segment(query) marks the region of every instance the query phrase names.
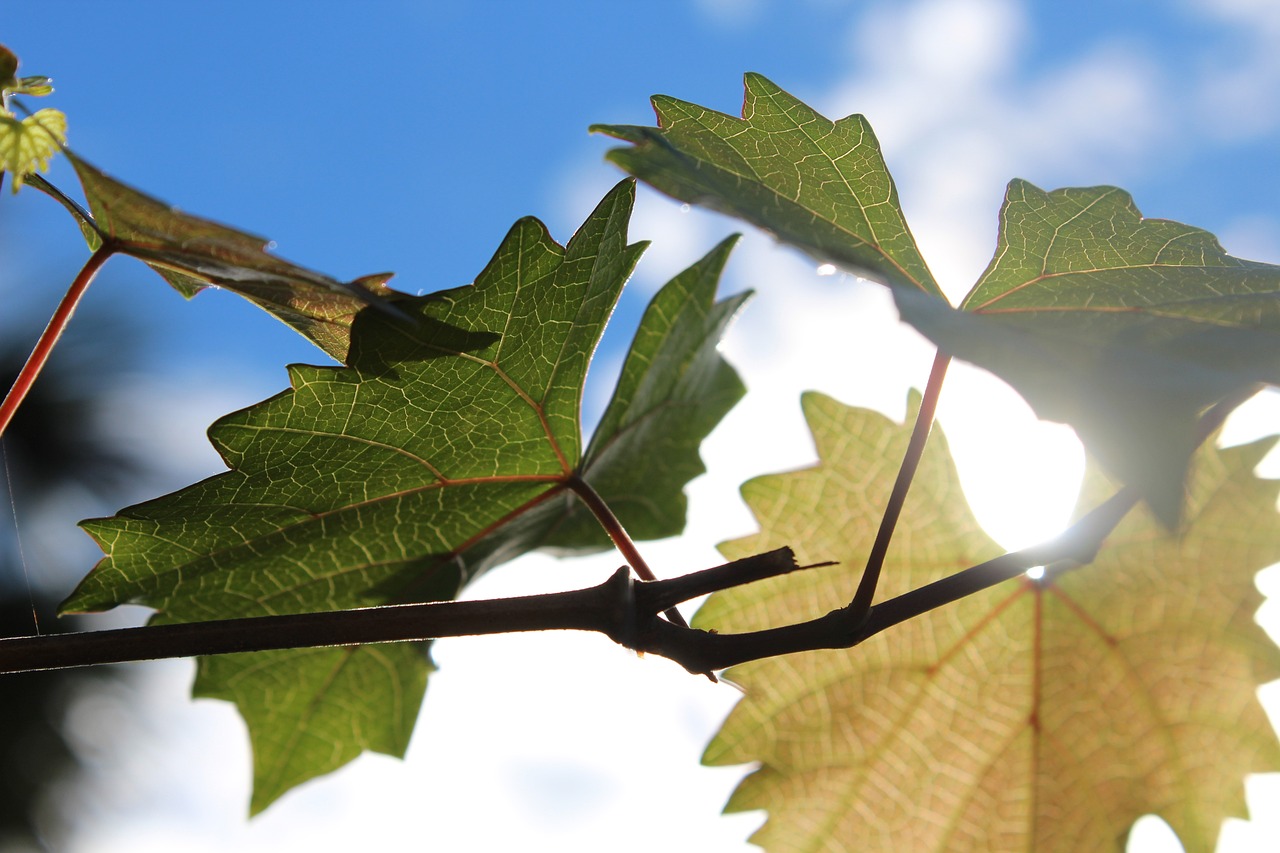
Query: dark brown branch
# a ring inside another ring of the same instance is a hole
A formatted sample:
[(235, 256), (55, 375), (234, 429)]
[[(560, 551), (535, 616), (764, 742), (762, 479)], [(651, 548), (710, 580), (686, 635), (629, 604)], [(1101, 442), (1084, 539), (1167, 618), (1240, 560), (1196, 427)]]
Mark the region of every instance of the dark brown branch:
[(598, 587), (561, 593), (493, 600), (445, 602), (199, 622), (151, 625), (146, 627), (0, 640), (0, 673), (119, 662), (289, 648), (320, 647), (418, 640), (441, 637), (573, 628), (616, 634), (617, 614), (630, 609), (627, 603), (632, 597), (628, 573), (624, 568)]
[(836, 563), (826, 562), (802, 566), (797, 565), (791, 548), (782, 548), (772, 551), (740, 559), (730, 563), (664, 581), (638, 584), (636, 588), (637, 612), (660, 612), (674, 605), (699, 596), (800, 570), (830, 566)]
[[(1016, 578), (1032, 567), (1047, 566), (1050, 577), (1091, 561), (1106, 538), (1138, 500), (1137, 492), (1127, 487), (1074, 523), (1066, 532), (1048, 543), (1004, 555), (876, 605), (860, 617), (850, 606), (803, 623), (741, 634), (721, 634), (684, 627), (658, 617), (660, 613), (690, 598), (801, 569), (786, 548), (669, 580), (635, 582), (625, 566), (599, 586), (567, 592), (496, 600), (415, 604), (330, 612), (151, 626), (140, 628), (0, 640), (0, 673), (130, 661), (287, 648), (336, 646), (542, 630), (579, 630), (599, 632), (632, 649), (667, 657), (695, 673), (708, 673), (752, 660), (810, 650), (849, 648), (895, 625), (999, 583)], [(1218, 428), (1229, 412), (1258, 390), (1253, 387), (1220, 402), (1202, 417), (1197, 434), (1202, 442)]]
[(1080, 566), (1090, 561), (1105, 537), (1136, 502), (1136, 493), (1124, 488), (1051, 542), (1007, 554), (873, 606), (861, 619), (850, 606), (803, 623), (760, 631), (732, 634), (701, 634), (695, 638), (667, 623), (649, 622), (638, 638), (637, 650), (670, 658), (693, 672), (712, 671), (767, 657), (810, 650), (850, 648), (891, 627), (995, 585), (1023, 575), (1028, 569), (1038, 566)]
[(635, 649), (642, 622), (654, 621), (671, 625), (657, 614), (677, 603), (711, 592), (798, 569), (789, 548), (669, 580), (636, 583), (625, 566), (598, 586), (566, 592), (492, 600), (399, 605), (338, 611), (172, 624), (81, 633), (0, 639), (0, 673), (19, 672), (132, 661), (289, 648), (338, 646), (544, 630), (582, 630), (602, 633), (619, 643)]
[(870, 611), (890, 543), (912, 482), (925, 448), (935, 418), (936, 408), (951, 358), (939, 349), (934, 359), (911, 436), (863, 573), (851, 604), (852, 612), (858, 616)]

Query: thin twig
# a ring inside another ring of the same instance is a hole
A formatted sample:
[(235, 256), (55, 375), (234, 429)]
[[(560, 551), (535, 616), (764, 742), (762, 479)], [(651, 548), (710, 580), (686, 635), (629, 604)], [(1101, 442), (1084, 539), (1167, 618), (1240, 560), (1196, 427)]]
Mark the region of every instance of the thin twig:
[(941, 390), (951, 358), (939, 350), (936, 354), (921, 401), (914, 427), (878, 531), (867, 560), (866, 566), (850, 606), (852, 613), (857, 617), (864, 615), (871, 609), (878, 582), (893, 534), (932, 427)]
[[(891, 627), (995, 585), (1021, 576), (1030, 568), (1048, 565), (1050, 578), (1091, 563), (1107, 537), (1141, 498), (1136, 489), (1126, 485), (1049, 542), (1006, 554), (873, 606), (863, 617), (850, 606), (803, 623), (748, 633), (707, 635), (691, 638), (660, 622), (650, 623), (640, 639), (640, 651), (672, 658), (692, 672), (715, 670), (766, 657), (819, 649), (848, 649)], [(1195, 431), (1197, 446), (1213, 435), (1232, 411), (1264, 386), (1254, 385), (1227, 396), (1203, 414)]]
[(82, 297), (102, 265), (116, 251), (105, 242), (89, 258), (76, 276), (67, 292), (62, 299), (45, 329), (0, 406), (0, 436), (4, 432), (47, 361), (52, 350), (65, 329)]

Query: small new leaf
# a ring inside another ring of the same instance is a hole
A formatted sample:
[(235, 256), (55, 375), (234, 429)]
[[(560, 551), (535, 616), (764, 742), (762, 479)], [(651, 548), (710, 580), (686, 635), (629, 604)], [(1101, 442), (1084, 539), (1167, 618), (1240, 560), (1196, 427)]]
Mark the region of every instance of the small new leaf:
[(53, 93), (52, 79), (46, 76), (28, 76), (17, 79), (14, 86), (8, 91), (12, 94), (40, 97), (46, 96)]
[(6, 113), (0, 112), (0, 170), (10, 174), (12, 192), (17, 193), (29, 173), (47, 170), (50, 159), (60, 151), (66, 140), (67, 123), (65, 115), (61, 111), (45, 108), (20, 120)]
[(52, 82), (51, 78), (39, 75), (18, 77), (16, 73), (20, 63), (18, 57), (4, 45), (0, 45), (0, 98), (7, 102), (8, 95), (24, 95), (38, 97), (45, 96), (53, 92)]
[[(706, 752), (707, 764), (759, 763), (727, 805), (730, 811), (767, 809), (770, 819), (752, 840), (770, 851), (861, 849), (869, 851), (1120, 851), (1132, 822), (1151, 812), (1170, 822), (1188, 851), (1211, 851), (1224, 817), (1244, 814), (1243, 775), (1280, 769), (1280, 748), (1256, 695), (1256, 686), (1280, 675), (1280, 652), (1252, 618), (1261, 601), (1253, 575), (1280, 558), (1280, 525), (1276, 525), (1277, 482), (1259, 480), (1251, 472), (1273, 441), (1226, 450), (1205, 447), (1195, 455), (1184, 535), (1171, 538), (1147, 512), (1134, 511), (1119, 525), (1090, 566), (997, 586), (903, 623), (847, 651), (816, 652), (755, 662), (728, 671), (746, 693)], [(804, 406), (822, 461), (812, 469), (755, 479), (742, 488), (763, 532), (722, 546), (729, 559), (794, 542), (801, 562), (819, 557), (857, 566), (864, 561), (911, 430), (875, 414), (808, 394)], [(943, 438), (935, 432), (921, 462), (879, 585), (881, 600), (905, 593), (998, 553), (969, 513)], [(844, 568), (794, 575), (715, 594), (694, 623), (737, 633), (801, 621), (847, 603), (857, 582)], [(1115, 490), (1091, 467), (1080, 505), (1093, 506)]]

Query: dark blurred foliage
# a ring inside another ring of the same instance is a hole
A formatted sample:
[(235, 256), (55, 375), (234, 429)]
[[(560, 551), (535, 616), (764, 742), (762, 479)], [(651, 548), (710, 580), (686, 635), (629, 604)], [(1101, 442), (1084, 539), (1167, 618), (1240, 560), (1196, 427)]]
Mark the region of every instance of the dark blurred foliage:
[[(87, 489), (99, 498), (109, 499), (130, 474), (135, 464), (112, 445), (111, 441), (95, 429), (99, 422), (102, 387), (119, 367), (115, 362), (83, 357), (81, 353), (57, 353), (74, 355), (79, 369), (74, 375), (65, 366), (66, 360), (54, 361), (42, 374), (3, 436), (7, 459), (6, 468), (13, 490), (30, 500), (41, 503), (67, 487)], [(26, 350), (0, 350), (0, 387), (9, 388), (26, 358)]]
[[(47, 580), (81, 575), (89, 566), (32, 565), (23, 547), (24, 530), (43, 513), (56, 512), (62, 498), (75, 494), (75, 506), (83, 506), (86, 493), (111, 510), (113, 495), (138, 472), (138, 464), (123, 455), (103, 428), (102, 405), (123, 368), (128, 353), (114, 344), (118, 336), (99, 337), (104, 343), (87, 345), (71, 339), (65, 349), (57, 350), (0, 442), (0, 635), (10, 636), (36, 633), (53, 633), (74, 629), (55, 616), (58, 601), (71, 591)], [(47, 850), (75, 803), (59, 803), (49, 792), (74, 779), (80, 766), (63, 730), (63, 721), (75, 697), (118, 675), (109, 668), (10, 675), (0, 675), (0, 851)], [(0, 329), (0, 338), (10, 345), (0, 352), (0, 389), (8, 390), (28, 353), (13, 346), (14, 338), (29, 337), (27, 329)], [(66, 535), (81, 535), (72, 528)]]

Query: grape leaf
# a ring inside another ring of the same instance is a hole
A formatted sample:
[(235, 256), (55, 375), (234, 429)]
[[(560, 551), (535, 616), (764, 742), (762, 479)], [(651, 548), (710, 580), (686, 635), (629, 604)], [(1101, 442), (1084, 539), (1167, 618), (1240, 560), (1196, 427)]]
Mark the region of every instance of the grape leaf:
[(635, 147), (611, 149), (608, 159), (668, 195), (740, 217), (817, 256), (873, 278), (944, 298), (918, 249), (901, 212), (896, 191), (869, 123), (859, 114), (832, 123), (760, 75), (748, 73), (742, 120), (662, 95), (651, 99), (660, 125), (656, 128), (598, 124), (590, 129), (633, 143)]
[(40, 97), (49, 94), (53, 91), (48, 78), (36, 76), (19, 78), (16, 74), (19, 64), (19, 58), (4, 45), (0, 45), (0, 177), (6, 171), (11, 174), (11, 191), (17, 194), (30, 172), (47, 170), (49, 161), (66, 142), (67, 123), (65, 114), (55, 109), (42, 109), (20, 120), (8, 109), (10, 96), (20, 94)]
[(941, 298), (912, 242), (875, 138), (861, 115), (831, 122), (758, 75), (748, 75), (742, 120), (669, 98), (653, 98), (660, 127), (599, 126), (595, 128), (635, 145), (609, 152), (609, 159), (669, 195), (740, 216), (819, 258), (887, 283), (893, 291), (902, 316), (948, 353), (991, 370), (1018, 390), (1042, 418), (1069, 423), (1107, 469), (1134, 485), (1166, 524), (1176, 526), (1197, 415), (1207, 406), (1257, 382), (1280, 383), (1280, 267), (1231, 258), (1208, 232), (1167, 221), (1143, 219), (1128, 195), (1114, 188), (1068, 189), (1046, 193), (1020, 180), (1011, 182), (1001, 214), (998, 246), (991, 264), (958, 311)]
[(361, 309), (374, 304), (389, 313), (399, 313), (389, 303), (403, 296), (384, 286), (391, 273), (374, 274), (345, 283), (291, 263), (267, 252), (268, 240), (187, 214), (110, 177), (69, 150), (65, 151), (81, 182), (92, 215), (86, 212), (43, 179), (30, 181), (60, 202), (78, 221), (92, 249), (108, 239), (119, 252), (143, 260), (188, 299), (210, 284), (239, 294), (285, 322), (339, 361), (347, 360), (352, 320)]
[[(1276, 482), (1259, 480), (1250, 473), (1274, 440), (1226, 450), (1207, 447), (1197, 453), (1189, 483), (1188, 518), (1181, 537), (1168, 536), (1146, 511), (1133, 511), (1110, 536), (1094, 564), (1038, 582), (1025, 578), (986, 590), (892, 628), (847, 651), (810, 653), (740, 665), (727, 675), (747, 692), (703, 757), (708, 764), (760, 763), (733, 794), (727, 810), (769, 809), (770, 819), (752, 840), (770, 850), (1120, 850), (1132, 821), (1146, 813), (1160, 814), (1191, 851), (1211, 850), (1224, 816), (1243, 813), (1243, 774), (1280, 769), (1280, 747), (1254, 692), (1258, 683), (1280, 676), (1280, 653), (1252, 618), (1262, 599), (1252, 581), (1257, 570), (1280, 558)], [(799, 560), (840, 559), (845, 567), (795, 575), (714, 595), (694, 623), (736, 633), (812, 618), (849, 601), (857, 581), (847, 567), (863, 563), (911, 431), (880, 416), (810, 393), (803, 403), (822, 461), (812, 469), (758, 478), (742, 487), (763, 531), (721, 547), (729, 559), (792, 542)], [(999, 553), (969, 513), (943, 438), (935, 434), (923, 459), (880, 582), (882, 600), (918, 587)], [(1111, 494), (1105, 479), (1091, 466), (1080, 505), (1091, 506)]]
[[(593, 435), (582, 465), (583, 476), (603, 495), (634, 538), (654, 540), (682, 533), (688, 505), (682, 486), (706, 470), (697, 451), (701, 441), (741, 398), (746, 389), (716, 348), (732, 320), (750, 296), (749, 292), (715, 303), (717, 283), (737, 236), (723, 241), (702, 260), (673, 279), (654, 298), (644, 314), (611, 401)], [(569, 550), (596, 550), (609, 546), (608, 536), (581, 503), (573, 503), (547, 539), (546, 546)]]
[(1187, 462), (1195, 445), (1195, 424), (1199, 412), (1219, 399), (1257, 383), (1280, 381), (1280, 267), (1230, 257), (1209, 232), (1170, 221), (1143, 218), (1127, 192), (1107, 187), (1044, 191), (1018, 179), (1010, 183), (1000, 214), (999, 240), (994, 258), (958, 311), (921, 304), (912, 321), (944, 349), (989, 369), (1011, 382), (1043, 418), (1070, 423), (1103, 465), (1140, 490), (1167, 525), (1178, 519)]
[[(609, 472), (608, 456), (581, 453), (580, 402), (588, 360), (643, 246), (625, 243), (635, 184), (625, 180), (607, 196), (563, 249), (532, 217), (517, 222), (475, 284), (398, 302), (413, 323), (365, 311), (354, 320), (348, 367), (291, 367), (291, 390), (214, 423), (209, 436), (231, 470), (173, 494), (84, 525), (107, 554), (63, 606), (68, 611), (93, 610), (128, 602), (155, 607), (157, 621), (187, 621), (449, 599), (480, 572), (543, 544), (575, 505), (567, 482), (576, 474), (596, 486), (597, 471)], [(426, 654), (372, 650), (349, 660), (346, 650), (235, 656), (201, 664), (197, 693), (234, 698), (249, 725), (255, 746), (255, 812), (302, 779), (328, 771), (365, 748), (403, 750), (405, 722), (421, 699), (428, 663)], [(696, 448), (713, 425), (707, 418), (664, 421), (666, 408), (684, 405), (682, 374), (701, 376), (693, 383), (715, 401), (735, 400), (742, 390), (736, 374), (715, 355), (715, 344), (739, 298), (711, 304), (727, 243), (658, 292), (654, 304), (670, 307), (673, 293), (694, 307), (646, 312), (627, 363), (637, 365), (609, 409), (661, 420), (666, 431), (659, 435), (618, 417), (599, 434), (637, 458), (673, 456), (667, 471), (648, 485), (617, 477), (597, 484), (624, 524), (648, 525), (645, 506), (681, 502), (684, 483), (700, 468)], [(565, 531), (558, 544), (581, 547), (594, 543)], [(315, 745), (326, 736), (338, 738), (326, 752)], [(396, 713), (385, 707), (387, 695), (399, 696)], [(290, 682), (290, 666), (310, 674)]]
[(0, 45), (0, 97), (5, 98), (12, 95), (23, 95), (37, 97), (43, 97), (53, 92), (50, 78), (40, 75), (18, 77), (16, 73), (20, 63), (18, 57), (4, 45)]

